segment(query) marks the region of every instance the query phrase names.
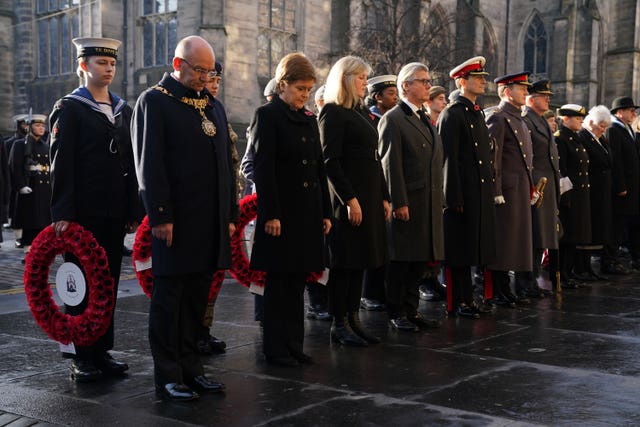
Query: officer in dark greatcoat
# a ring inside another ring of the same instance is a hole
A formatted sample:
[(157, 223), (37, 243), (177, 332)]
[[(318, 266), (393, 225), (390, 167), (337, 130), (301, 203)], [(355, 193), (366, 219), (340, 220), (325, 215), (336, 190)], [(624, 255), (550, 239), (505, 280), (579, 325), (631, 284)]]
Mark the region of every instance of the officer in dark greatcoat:
[[(77, 47), (78, 65), (77, 72), (84, 84), (56, 102), (49, 119), (51, 131), (51, 182), (52, 186), (51, 209), (54, 231), (59, 235), (65, 232), (70, 222), (75, 222), (90, 231), (106, 252), (111, 276), (114, 281), (114, 301), (117, 295), (120, 274), (125, 233), (134, 231), (141, 216), (141, 212), (134, 170), (129, 126), (132, 109), (120, 98), (108, 90), (115, 73), (119, 40), (100, 38), (82, 38), (72, 40)], [(72, 378), (78, 382), (92, 381), (104, 376), (122, 375), (129, 367), (126, 363), (115, 361), (108, 352), (114, 345), (114, 318), (104, 335), (91, 346), (75, 347), (75, 354), (68, 352), (63, 355), (74, 359), (71, 368)], [(64, 307), (67, 314), (76, 315), (84, 312), (87, 303), (86, 298), (78, 305)], [(78, 262), (71, 254), (65, 254), (65, 261)]]
[(205, 85), (216, 76), (214, 51), (207, 41), (197, 36), (188, 36), (178, 43), (173, 60), (173, 72), (165, 75), (159, 83), (146, 91), (138, 98), (132, 119), (132, 134), (139, 187), (152, 231), (152, 247), (154, 286), (149, 315), (149, 338), (154, 364), (156, 393), (163, 398), (173, 400), (194, 400), (201, 393), (221, 392), (225, 385), (206, 378), (197, 349), (197, 342), (207, 303), (207, 298), (214, 270), (228, 269), (231, 264), (230, 238), (237, 210), (228, 131), (222, 110), (212, 108)]
[(533, 244), (533, 275), (526, 274), (524, 278), (520, 274), (516, 274), (516, 290), (519, 295), (529, 297), (540, 297), (549, 292), (538, 287), (536, 281), (540, 268), (541, 260), (544, 249), (549, 249), (551, 281), (555, 281), (555, 271), (557, 265), (560, 231), (560, 226), (558, 206), (560, 173), (559, 164), (559, 157), (552, 131), (546, 119), (542, 115), (549, 109), (549, 100), (552, 95), (549, 80), (540, 80), (533, 83), (529, 89), (523, 118), (530, 132), (533, 154), (533, 182), (537, 185), (543, 177), (547, 179), (542, 200), (531, 208), (532, 214)]
[(440, 115), (438, 127), (444, 147), (444, 234), (448, 311), (463, 317), (478, 318), (479, 314), (473, 303), (471, 275), (471, 266), (485, 266), (495, 260), (495, 211), (492, 185), (493, 181), (492, 152), (487, 128), (482, 110), (476, 102), (477, 98), (484, 94), (486, 85), (485, 58), (480, 55), (466, 61), (454, 68), (449, 74), (455, 81), (459, 92)]
[(11, 172), (11, 180), (13, 189), (16, 194), (15, 209), (13, 216), (14, 226), (23, 230), (22, 243), (27, 253), (32, 241), (40, 231), (51, 223), (50, 202), (51, 194), (49, 150), (49, 142), (45, 134), (47, 116), (34, 113), (28, 120), (29, 124), (29, 133), (24, 140), (15, 140), (10, 154), (9, 164)]
[[(7, 219), (13, 219), (17, 194), (13, 189), (11, 183), (11, 175), (9, 171), (8, 163), (12, 147), (15, 141), (19, 141), (24, 142), (25, 138), (29, 132), (29, 124), (27, 123), (28, 115), (26, 114), (21, 114), (13, 117), (12, 119), (16, 124), (16, 130), (14, 134), (8, 137), (3, 141), (6, 164), (7, 168), (6, 172), (7, 176), (6, 186), (8, 187), (4, 207), (4, 215), (6, 215)], [(18, 249), (23, 247), (21, 240), (22, 230), (16, 227), (12, 227), (15, 235), (15, 245)]]
[(496, 142), (495, 159), (495, 181), (494, 185), (497, 222), (500, 226), (496, 235), (496, 261), (490, 265), (496, 293), (494, 301), (499, 304), (513, 306), (517, 303), (527, 303), (526, 298), (519, 298), (510, 291), (508, 271), (521, 272), (531, 272), (533, 268), (531, 205), (537, 201), (532, 175), (533, 155), (529, 130), (522, 118), (521, 107), (525, 105), (529, 85), (527, 72), (520, 72), (495, 79), (501, 101), (497, 109), (487, 120), (489, 134)]
[(576, 246), (587, 244), (591, 241), (591, 226), (590, 209), (589, 158), (586, 150), (581, 143), (577, 133), (581, 128), (586, 112), (585, 108), (576, 104), (565, 104), (558, 111), (558, 115), (563, 119), (559, 130), (554, 134), (560, 158), (561, 184), (560, 217), (563, 228), (563, 235), (560, 241), (560, 263), (561, 285), (566, 288), (575, 288), (579, 284), (571, 277), (576, 259)]

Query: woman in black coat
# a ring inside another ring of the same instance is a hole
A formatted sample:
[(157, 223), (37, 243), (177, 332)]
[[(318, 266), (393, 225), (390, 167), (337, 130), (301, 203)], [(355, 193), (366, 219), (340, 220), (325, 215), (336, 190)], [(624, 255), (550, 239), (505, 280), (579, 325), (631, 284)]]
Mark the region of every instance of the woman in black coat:
[(46, 116), (40, 114), (31, 116), (29, 124), (29, 133), (24, 140), (19, 140), (14, 143), (10, 155), (9, 163), (13, 188), (16, 193), (15, 210), (12, 214), (14, 227), (22, 230), (22, 242), (25, 252), (28, 252), (31, 243), (38, 233), (51, 223), (50, 203), (51, 195), (49, 149), (49, 141), (45, 135), (46, 129)]
[(311, 363), (311, 357), (303, 353), (304, 325), (304, 303), (303, 294), (307, 273), (321, 271), (325, 268), (324, 251), (324, 237), (331, 229), (329, 196), (316, 116), (304, 107), (316, 79), (315, 69), (302, 53), (293, 53), (283, 57), (275, 71), (279, 95), (257, 110), (250, 127), (250, 135), (255, 147), (254, 176), (258, 198), (258, 213), (254, 243), (251, 255), (251, 268), (267, 272), (264, 295), (264, 323), (263, 350), (268, 362), (286, 366), (295, 366), (299, 363)]
[(367, 77), (370, 67), (360, 58), (349, 56), (339, 59), (328, 74), (324, 97), (325, 104), (319, 116), (320, 133), (330, 186), (335, 225), (329, 240), (331, 267), (328, 284), (329, 288), (329, 306), (333, 319), (330, 338), (343, 344), (361, 346), (381, 341), (364, 329), (358, 317), (364, 269), (381, 267), (387, 260), (385, 220), (390, 218), (391, 211), (388, 193), (378, 153), (378, 134), (373, 119), (362, 103), (366, 91)]
[(607, 107), (600, 105), (590, 110), (583, 123), (583, 129), (577, 133), (588, 155), (589, 160), (590, 203), (591, 209), (591, 244), (584, 248), (583, 254), (582, 265), (577, 265), (576, 268), (586, 281), (603, 278), (591, 268), (590, 258), (593, 251), (601, 252), (604, 246), (613, 242), (613, 233), (612, 194), (613, 182), (612, 178), (613, 160), (611, 150), (604, 134), (607, 128), (611, 125), (612, 117)]

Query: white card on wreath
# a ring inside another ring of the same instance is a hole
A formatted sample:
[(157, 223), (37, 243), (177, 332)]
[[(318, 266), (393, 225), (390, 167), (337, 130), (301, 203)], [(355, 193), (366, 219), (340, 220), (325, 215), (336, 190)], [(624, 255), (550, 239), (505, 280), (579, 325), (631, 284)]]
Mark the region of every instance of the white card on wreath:
[(72, 341), (68, 344), (66, 344), (60, 343), (60, 351), (63, 353), (74, 354), (75, 356), (76, 352), (75, 347)]

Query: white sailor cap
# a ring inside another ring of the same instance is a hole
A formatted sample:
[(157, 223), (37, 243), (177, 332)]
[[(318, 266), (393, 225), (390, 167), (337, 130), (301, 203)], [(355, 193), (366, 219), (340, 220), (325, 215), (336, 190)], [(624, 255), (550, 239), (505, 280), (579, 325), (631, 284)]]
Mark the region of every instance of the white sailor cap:
[(486, 62), (485, 58), (482, 56), (476, 56), (465, 61), (450, 71), (449, 75), (453, 80), (460, 77), (465, 78), (470, 75), (486, 75), (490, 74), (484, 70), (484, 66)]
[(72, 41), (76, 47), (77, 51), (77, 58), (91, 56), (105, 56), (117, 59), (117, 51), (121, 43), (119, 40), (109, 38), (87, 37), (75, 38)]
[(38, 123), (42, 123), (46, 124), (47, 120), (47, 116), (42, 114), (32, 114), (31, 116), (27, 118), (29, 124)]
[(382, 90), (388, 87), (396, 87), (397, 77), (394, 75), (382, 75), (376, 76), (368, 79), (367, 87), (369, 94), (373, 94)]
[(577, 116), (581, 117), (585, 117), (587, 113), (585, 108), (583, 106), (576, 104), (565, 104), (558, 109), (558, 116), (564, 116), (573, 117)]
[(20, 122), (26, 122), (28, 118), (28, 115), (26, 114), (17, 114), (19, 115), (14, 115), (11, 120), (17, 123)]
[(277, 88), (276, 79), (274, 78), (269, 81), (265, 87), (263, 94), (264, 98), (265, 97), (273, 96), (277, 94)]

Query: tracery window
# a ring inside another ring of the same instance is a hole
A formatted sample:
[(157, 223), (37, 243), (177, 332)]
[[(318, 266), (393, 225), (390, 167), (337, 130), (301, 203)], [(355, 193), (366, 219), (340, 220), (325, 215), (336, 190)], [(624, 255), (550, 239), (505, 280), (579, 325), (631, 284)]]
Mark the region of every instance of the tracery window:
[(524, 44), (524, 65), (525, 70), (529, 71), (536, 75), (546, 74), (547, 70), (547, 34), (545, 30), (544, 25), (540, 17), (536, 15), (530, 24), (525, 35)]

